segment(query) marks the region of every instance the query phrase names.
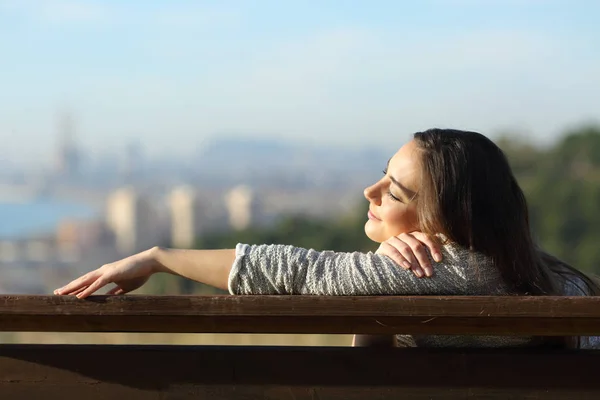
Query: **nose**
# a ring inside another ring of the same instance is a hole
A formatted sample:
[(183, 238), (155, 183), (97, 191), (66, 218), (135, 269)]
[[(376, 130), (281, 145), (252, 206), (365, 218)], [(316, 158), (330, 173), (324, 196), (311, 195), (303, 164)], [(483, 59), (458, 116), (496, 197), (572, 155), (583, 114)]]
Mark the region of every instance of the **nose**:
[(364, 189), (364, 195), (367, 200), (372, 203), (373, 203), (378, 206), (381, 205), (381, 194), (378, 185), (378, 183), (375, 184), (370, 186)]

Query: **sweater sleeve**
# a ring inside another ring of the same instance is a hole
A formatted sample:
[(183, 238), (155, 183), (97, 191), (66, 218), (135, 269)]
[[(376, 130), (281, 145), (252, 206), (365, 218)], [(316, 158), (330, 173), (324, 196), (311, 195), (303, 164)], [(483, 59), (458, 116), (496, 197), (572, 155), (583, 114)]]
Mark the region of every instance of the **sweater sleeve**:
[(254, 245), (238, 244), (236, 248), (236, 257), (229, 276), (229, 290), (231, 294), (242, 294), (345, 295), (405, 295), (418, 294), (441, 295), (464, 294), (467, 290), (467, 284), (463, 266), (450, 263), (434, 263), (434, 275), (430, 278), (416, 278), (414, 274), (399, 267), (391, 258), (373, 253), (345, 253), (329, 251), (318, 251), (285, 245)]

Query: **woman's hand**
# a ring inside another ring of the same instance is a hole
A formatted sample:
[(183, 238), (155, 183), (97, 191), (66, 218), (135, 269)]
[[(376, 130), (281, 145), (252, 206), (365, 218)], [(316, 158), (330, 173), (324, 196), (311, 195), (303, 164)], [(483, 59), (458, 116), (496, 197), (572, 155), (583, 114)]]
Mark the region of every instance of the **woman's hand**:
[(411, 270), (417, 277), (421, 277), (425, 276), (430, 277), (433, 273), (433, 269), (427, 253), (427, 248), (435, 261), (440, 262), (442, 259), (441, 247), (434, 237), (421, 232), (416, 231), (409, 233), (403, 233), (398, 236), (389, 239), (381, 244), (376, 253), (390, 257), (399, 265), (406, 270)]
[(139, 288), (148, 280), (151, 275), (158, 271), (158, 263), (155, 256), (156, 249), (152, 249), (103, 266), (78, 278), (61, 288), (54, 291), (55, 295), (74, 295), (81, 299), (86, 297), (94, 293), (103, 287), (111, 283), (117, 284), (107, 294), (117, 295), (124, 294)]

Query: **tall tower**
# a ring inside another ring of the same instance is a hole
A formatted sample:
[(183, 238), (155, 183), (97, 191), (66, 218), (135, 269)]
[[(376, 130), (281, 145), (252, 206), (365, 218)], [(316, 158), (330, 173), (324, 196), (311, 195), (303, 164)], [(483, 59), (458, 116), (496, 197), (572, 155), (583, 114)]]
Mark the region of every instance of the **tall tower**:
[(135, 177), (143, 172), (144, 164), (144, 154), (142, 144), (138, 141), (132, 141), (125, 147), (123, 157), (120, 164), (120, 172), (121, 176), (125, 179), (130, 179)]
[(179, 248), (189, 248), (193, 247), (201, 232), (203, 215), (200, 203), (196, 192), (190, 187), (183, 186), (173, 190), (169, 197), (169, 203), (171, 226), (171, 241), (173, 246)]
[(58, 134), (59, 138), (58, 142), (58, 146), (55, 163), (55, 170), (58, 175), (64, 177), (71, 177), (77, 174), (79, 169), (79, 153), (75, 141), (75, 131), (73, 117), (68, 113), (64, 113), (60, 115), (58, 123)]

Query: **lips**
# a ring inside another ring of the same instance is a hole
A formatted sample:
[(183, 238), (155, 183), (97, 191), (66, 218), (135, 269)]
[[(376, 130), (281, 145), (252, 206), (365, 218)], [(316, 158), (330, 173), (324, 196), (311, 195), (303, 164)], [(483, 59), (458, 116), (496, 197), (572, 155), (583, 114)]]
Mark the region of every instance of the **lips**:
[(380, 219), (376, 216), (375, 215), (370, 209), (368, 212), (368, 218), (374, 220), (380, 221)]

